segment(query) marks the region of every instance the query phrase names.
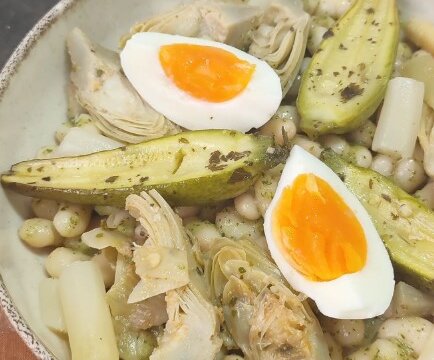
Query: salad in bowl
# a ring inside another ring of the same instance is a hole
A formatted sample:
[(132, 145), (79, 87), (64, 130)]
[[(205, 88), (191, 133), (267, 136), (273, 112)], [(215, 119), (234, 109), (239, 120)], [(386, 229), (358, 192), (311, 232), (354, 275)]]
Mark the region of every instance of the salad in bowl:
[[(35, 155), (7, 161), (0, 180), (11, 212), (19, 213), (19, 241), (18, 256), (2, 259), (2, 276), (26, 321), (58, 359), (166, 359), (306, 359), (323, 360), (402, 359), (429, 360), (434, 354), (434, 18), (407, 15), (409, 4), (392, 0), (289, 0), (209, 1), (197, 0), (160, 8), (131, 2), (136, 12), (128, 12), (131, 28), (116, 27), (118, 47), (102, 44), (76, 12), (61, 30), (67, 56), (65, 83), (67, 115), (55, 125), (50, 121), (43, 133), (54, 132), (55, 143), (45, 143)], [(13, 273), (32, 279), (31, 288), (19, 291)], [(29, 267), (10, 265), (29, 258)]]

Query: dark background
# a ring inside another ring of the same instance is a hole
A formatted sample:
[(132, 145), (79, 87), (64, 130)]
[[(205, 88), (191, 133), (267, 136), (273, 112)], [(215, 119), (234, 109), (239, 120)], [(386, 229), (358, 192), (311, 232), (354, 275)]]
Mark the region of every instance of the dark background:
[(42, 16), (53, 6), (57, 3), (57, 0), (0, 0), (0, 69), (1, 69), (14, 49), (25, 35)]

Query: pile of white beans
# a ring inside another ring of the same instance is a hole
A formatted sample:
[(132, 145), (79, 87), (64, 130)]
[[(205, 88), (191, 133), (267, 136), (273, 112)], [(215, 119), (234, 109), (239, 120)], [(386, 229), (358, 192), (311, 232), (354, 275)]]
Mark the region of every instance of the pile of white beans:
[(260, 134), (274, 136), (276, 143), (283, 146), (285, 140), (300, 146), (318, 158), (325, 148), (330, 148), (350, 162), (361, 167), (369, 168), (391, 179), (406, 192), (414, 194), (429, 207), (434, 209), (434, 182), (427, 177), (422, 164), (423, 152), (418, 144), (412, 158), (395, 159), (388, 155), (373, 152), (371, 148), (376, 126), (374, 122), (369, 120), (359, 128), (345, 135), (325, 135), (314, 141), (299, 133), (299, 117), (296, 107), (291, 105), (283, 105), (268, 123), (259, 130)]
[[(90, 251), (86, 254), (85, 247), (80, 241), (82, 234), (88, 230), (91, 222), (93, 208), (89, 206), (59, 203), (52, 200), (33, 199), (31, 205), (35, 217), (25, 220), (19, 230), (19, 236), (26, 244), (34, 248), (46, 248), (56, 247), (50, 252), (45, 261), (45, 268), (48, 274), (54, 278), (58, 278), (64, 269), (74, 262), (78, 261), (93, 260), (101, 270), (105, 284), (108, 288), (113, 284), (114, 278), (114, 267), (116, 259), (113, 249), (104, 249), (97, 253)], [(109, 216), (106, 221), (111, 221), (114, 228), (117, 228), (125, 215), (125, 211), (113, 208), (116, 213), (117, 218), (113, 219), (118, 222), (113, 224), (113, 220)]]

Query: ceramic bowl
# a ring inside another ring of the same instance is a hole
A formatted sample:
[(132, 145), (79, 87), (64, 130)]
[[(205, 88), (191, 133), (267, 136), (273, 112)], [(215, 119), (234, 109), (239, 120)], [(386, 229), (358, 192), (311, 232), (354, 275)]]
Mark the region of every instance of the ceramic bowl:
[[(96, 41), (107, 47), (116, 49), (119, 37), (127, 31), (133, 23), (173, 7), (181, 1), (174, 0), (64, 0), (58, 3), (28, 34), (15, 51), (0, 74), (0, 171), (6, 171), (12, 163), (35, 157), (35, 151), (42, 146), (54, 143), (53, 132), (66, 118), (67, 101), (65, 92), (68, 76), (68, 61), (65, 49), (65, 39), (68, 32), (74, 27), (80, 27)], [(0, 301), (15, 328), (38, 358), (49, 359), (68, 360), (70, 356), (66, 340), (58, 336), (45, 327), (41, 319), (39, 309), (38, 284), (45, 275), (43, 265), (46, 252), (33, 250), (23, 244), (17, 236), (17, 230), (25, 217), (29, 216), (29, 199), (0, 189), (0, 271), (2, 282), (0, 280)], [(403, 16), (418, 15), (434, 21), (434, 3), (430, 0), (402, 0), (400, 3)]]

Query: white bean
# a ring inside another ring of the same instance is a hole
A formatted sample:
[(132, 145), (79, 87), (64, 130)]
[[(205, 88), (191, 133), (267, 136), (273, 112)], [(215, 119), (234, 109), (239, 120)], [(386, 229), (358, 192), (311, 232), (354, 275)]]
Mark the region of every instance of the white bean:
[(324, 147), (332, 149), (335, 153), (340, 154), (346, 153), (350, 148), (350, 147), (347, 141), (342, 137), (338, 135), (326, 135), (322, 137), (321, 137), (319, 141)]
[(254, 195), (250, 192), (245, 192), (234, 199), (234, 204), (235, 208), (239, 214), (243, 217), (248, 220), (256, 220), (260, 218), (261, 214), (258, 208)]
[(53, 250), (47, 257), (45, 261), (45, 268), (47, 272), (51, 277), (58, 278), (61, 274), (63, 270), (71, 264), (76, 261), (80, 261), (89, 260), (89, 256), (77, 251), (64, 247), (60, 247)]
[(415, 195), (417, 197), (430, 208), (434, 210), (434, 181), (427, 183), (424, 187), (416, 192)]
[(79, 236), (85, 232), (90, 222), (91, 216), (91, 208), (87, 206), (75, 205), (70, 205), (62, 204), (60, 207), (53, 220), (54, 225), (57, 231), (63, 236), (68, 238), (73, 237)]
[(39, 199), (33, 198), (31, 204), (32, 210), (36, 217), (45, 219), (52, 220), (57, 212), (59, 207), (59, 203), (53, 200)]
[(216, 216), (216, 225), (222, 236), (228, 237), (237, 240), (243, 238), (247, 238), (254, 239), (263, 236), (263, 228), (262, 221), (255, 221), (247, 220), (241, 217), (236, 210), (232, 207), (228, 207), (219, 212)]
[(341, 346), (346, 347), (351, 347), (359, 345), (363, 342), (365, 334), (365, 323), (361, 320), (352, 320), (332, 319), (330, 318), (325, 321), (325, 325), (327, 329), (334, 338)]
[(180, 206), (175, 208), (175, 212), (183, 219), (184, 219), (196, 216), (199, 213), (200, 209), (198, 206)]
[(353, 143), (370, 148), (372, 144), (374, 136), (376, 130), (376, 126), (372, 121), (368, 120), (363, 124), (363, 125), (349, 133), (348, 136), (348, 140)]
[(316, 10), (316, 15), (329, 16), (330, 16), (336, 19), (340, 18), (346, 11), (351, 5), (352, 1), (353, 0), (324, 0), (320, 1)]
[(389, 319), (384, 322), (379, 329), (377, 336), (381, 339), (398, 339), (409, 346), (419, 355), (434, 326), (431, 322), (423, 318), (417, 317), (405, 317), (403, 318)]
[(422, 166), (422, 165), (413, 159), (409, 158), (400, 160), (396, 165), (393, 177), (395, 183), (407, 192), (412, 193), (416, 190), (423, 185), (426, 180), (426, 175)]
[(298, 112), (297, 107), (293, 105), (281, 105), (278, 109), (276, 113), (276, 115), (283, 119), (283, 120), (292, 121), (295, 125), (298, 128), (300, 120), (300, 116)]
[(369, 346), (361, 349), (353, 353), (346, 358), (348, 360), (409, 360), (407, 352), (399, 346), (399, 344), (390, 340), (384, 339), (378, 339)]
[(276, 114), (276, 115), (271, 118), (258, 132), (263, 135), (273, 136), (276, 143), (280, 145), (284, 145), (285, 139), (292, 140), (295, 135), (297, 130), (296, 126), (293, 121), (281, 117)]
[(96, 263), (102, 274), (104, 282), (106, 288), (110, 288), (113, 285), (115, 277), (115, 272), (117, 256), (117, 251), (113, 248), (105, 248), (98, 254), (94, 256), (91, 260)]
[(387, 155), (379, 154), (378, 154), (374, 156), (374, 157), (371, 164), (371, 169), (375, 171), (384, 176), (390, 177), (393, 173), (394, 167), (394, 163), (391, 157)]
[(358, 166), (362, 167), (367, 168), (371, 165), (372, 161), (372, 155), (370, 151), (365, 147), (355, 145), (357, 146), (353, 146), (353, 151), (355, 163)]
[(319, 158), (321, 154), (324, 149), (320, 144), (307, 138), (307, 137), (300, 135), (296, 135), (293, 140), (293, 144), (301, 147), (305, 150), (312, 154), (314, 156), (318, 158)]
[(357, 145), (353, 145), (346, 154), (344, 154), (345, 158), (352, 163), (358, 166), (366, 168), (370, 167), (370, 166), (372, 162), (372, 155), (370, 151), (370, 150), (363, 146)]
[(314, 24), (311, 28), (309, 35), (307, 46), (309, 53), (313, 55), (318, 49), (320, 46), (323, 40), (323, 35), (327, 32), (327, 28), (319, 25)]
[(62, 239), (61, 237), (53, 225), (53, 222), (49, 220), (40, 218), (32, 218), (25, 221), (19, 230), (19, 234), (20, 238), (30, 246), (37, 248), (40, 248), (48, 246), (54, 246), (60, 244)]
[(258, 208), (262, 215), (264, 215), (273, 198), (283, 169), (283, 165), (279, 165), (272, 169), (265, 172), (263, 176), (255, 183), (254, 188)]
[(198, 242), (201, 251), (206, 252), (210, 249), (214, 239), (222, 237), (219, 231), (215, 225), (207, 221), (202, 221), (198, 220), (190, 223), (186, 226), (196, 238)]

